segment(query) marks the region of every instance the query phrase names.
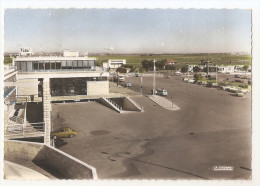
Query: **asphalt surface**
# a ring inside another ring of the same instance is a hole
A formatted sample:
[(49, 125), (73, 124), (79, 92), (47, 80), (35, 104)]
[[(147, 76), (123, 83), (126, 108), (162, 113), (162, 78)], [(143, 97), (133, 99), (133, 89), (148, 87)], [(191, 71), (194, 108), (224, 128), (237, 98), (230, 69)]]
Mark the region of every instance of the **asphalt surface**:
[[(97, 168), (98, 179), (207, 179), (251, 179), (251, 94), (244, 97), (236, 97), (231, 93), (214, 88), (205, 87), (198, 85), (181, 82), (182, 77), (176, 76), (170, 78), (156, 78), (156, 88), (167, 88), (168, 92), (167, 100), (173, 98), (174, 102), (180, 109), (175, 111), (163, 109), (144, 96), (150, 94), (152, 86), (152, 77), (143, 78), (143, 96), (134, 96), (133, 98), (139, 105), (143, 106), (145, 111), (141, 113), (120, 114), (106, 107), (95, 102), (85, 103), (52, 104), (52, 114), (54, 129), (67, 126), (79, 131), (79, 136), (72, 138), (64, 138), (56, 140), (56, 147), (65, 152)], [(140, 77), (127, 78), (132, 84), (131, 90), (140, 92)], [(233, 170), (221, 171), (214, 170), (214, 166), (225, 166)]]

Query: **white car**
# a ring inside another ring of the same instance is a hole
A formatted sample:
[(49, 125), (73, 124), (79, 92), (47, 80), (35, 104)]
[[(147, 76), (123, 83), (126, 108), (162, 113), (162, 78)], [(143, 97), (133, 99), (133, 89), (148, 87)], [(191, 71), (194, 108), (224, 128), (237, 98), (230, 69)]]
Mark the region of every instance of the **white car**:
[(157, 94), (161, 96), (167, 96), (168, 94), (167, 90), (165, 89), (159, 89), (158, 91), (157, 89)]
[(118, 79), (120, 82), (124, 82), (125, 79), (124, 76), (119, 76)]
[(187, 78), (183, 78), (184, 83), (185, 82), (188, 82), (190, 80)]
[(191, 83), (195, 83), (195, 80), (193, 79), (188, 79), (188, 82)]
[(221, 89), (224, 90), (229, 90), (230, 88), (230, 86), (221, 86)]
[(173, 73), (176, 75), (181, 75), (181, 72), (177, 71)]

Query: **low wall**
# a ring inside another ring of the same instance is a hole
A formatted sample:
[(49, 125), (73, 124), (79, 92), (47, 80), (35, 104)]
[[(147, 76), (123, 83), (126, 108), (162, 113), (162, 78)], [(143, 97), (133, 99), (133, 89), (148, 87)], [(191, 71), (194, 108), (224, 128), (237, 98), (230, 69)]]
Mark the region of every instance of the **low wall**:
[(108, 95), (109, 93), (109, 82), (107, 81), (87, 81), (86, 83), (87, 91), (87, 95)]
[(124, 97), (123, 100), (123, 109), (129, 111), (137, 111), (141, 112), (142, 111), (140, 107), (139, 109), (134, 103), (133, 104), (131, 100), (126, 97)]
[(38, 143), (18, 141), (6, 140), (4, 142), (4, 159), (12, 162), (18, 159), (22, 162), (23, 161), (31, 161), (40, 167), (57, 172), (62, 175), (64, 179), (97, 179), (96, 169), (93, 167), (65, 153), (53, 147)]

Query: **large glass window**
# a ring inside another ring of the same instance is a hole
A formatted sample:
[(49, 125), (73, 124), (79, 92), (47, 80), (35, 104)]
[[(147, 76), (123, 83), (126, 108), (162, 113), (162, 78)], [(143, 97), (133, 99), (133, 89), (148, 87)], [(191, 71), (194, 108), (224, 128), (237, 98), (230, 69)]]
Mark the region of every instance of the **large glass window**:
[(35, 70), (39, 70), (39, 62), (38, 61), (34, 61), (33, 64), (33, 69)]
[(21, 63), (21, 70), (23, 71), (27, 71), (27, 66), (25, 61), (24, 61), (22, 62)]
[(67, 61), (67, 69), (72, 69), (72, 61)]
[(56, 61), (50, 61), (50, 66), (51, 70), (55, 70), (56, 69), (55, 62)]
[(21, 70), (21, 62), (17, 61), (16, 64), (18, 70)]
[(44, 70), (44, 63), (45, 62), (41, 61), (39, 63), (39, 70)]
[(50, 62), (49, 61), (45, 61), (45, 70), (50, 70)]
[(77, 61), (73, 61), (72, 64), (73, 62), (73, 69), (77, 69), (78, 63), (77, 65)]
[(32, 62), (31, 61), (27, 61), (26, 64), (27, 62), (27, 71), (32, 71), (33, 70), (32, 67), (33, 69)]
[(51, 95), (54, 96), (63, 96), (63, 85), (62, 80), (64, 79), (51, 79), (50, 83), (51, 85)]
[(83, 67), (83, 61), (78, 61), (78, 69), (82, 69)]
[(61, 69), (61, 61), (56, 61), (56, 67), (57, 71), (59, 69)]

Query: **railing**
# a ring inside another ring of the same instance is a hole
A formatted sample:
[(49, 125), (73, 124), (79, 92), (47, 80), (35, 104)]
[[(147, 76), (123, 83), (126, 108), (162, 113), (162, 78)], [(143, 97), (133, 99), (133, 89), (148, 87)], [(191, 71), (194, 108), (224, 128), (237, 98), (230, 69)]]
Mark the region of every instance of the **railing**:
[(113, 99), (108, 98), (104, 98), (106, 99), (113, 105), (121, 111), (122, 111), (122, 107), (120, 106), (116, 103), (111, 100)]
[(20, 137), (24, 137), (39, 136), (43, 136), (45, 133), (45, 122), (40, 122), (36, 123), (27, 123), (26, 125), (22, 124), (12, 124), (10, 123), (6, 126), (4, 135), (6, 136), (4, 137), (10, 138), (19, 136)]
[(98, 71), (108, 72), (108, 69), (107, 68), (99, 67), (94, 67), (94, 68), (78, 69), (51, 69), (45, 70), (47, 69), (37, 70), (26, 71), (22, 70), (18, 70), (18, 73), (32, 73), (47, 72), (87, 72), (85, 71), (89, 72)]
[[(10, 120), (17, 124), (23, 124), (24, 122), (24, 118), (22, 118), (19, 116), (13, 116), (8, 119)], [(12, 123), (11, 121), (10, 123)], [(24, 117), (24, 116), (23, 115), (23, 117)]]
[(42, 97), (38, 97), (37, 98), (38, 94), (34, 94), (32, 95), (16, 95), (16, 101), (19, 102), (26, 102), (24, 103), (29, 102), (37, 102), (42, 101)]

